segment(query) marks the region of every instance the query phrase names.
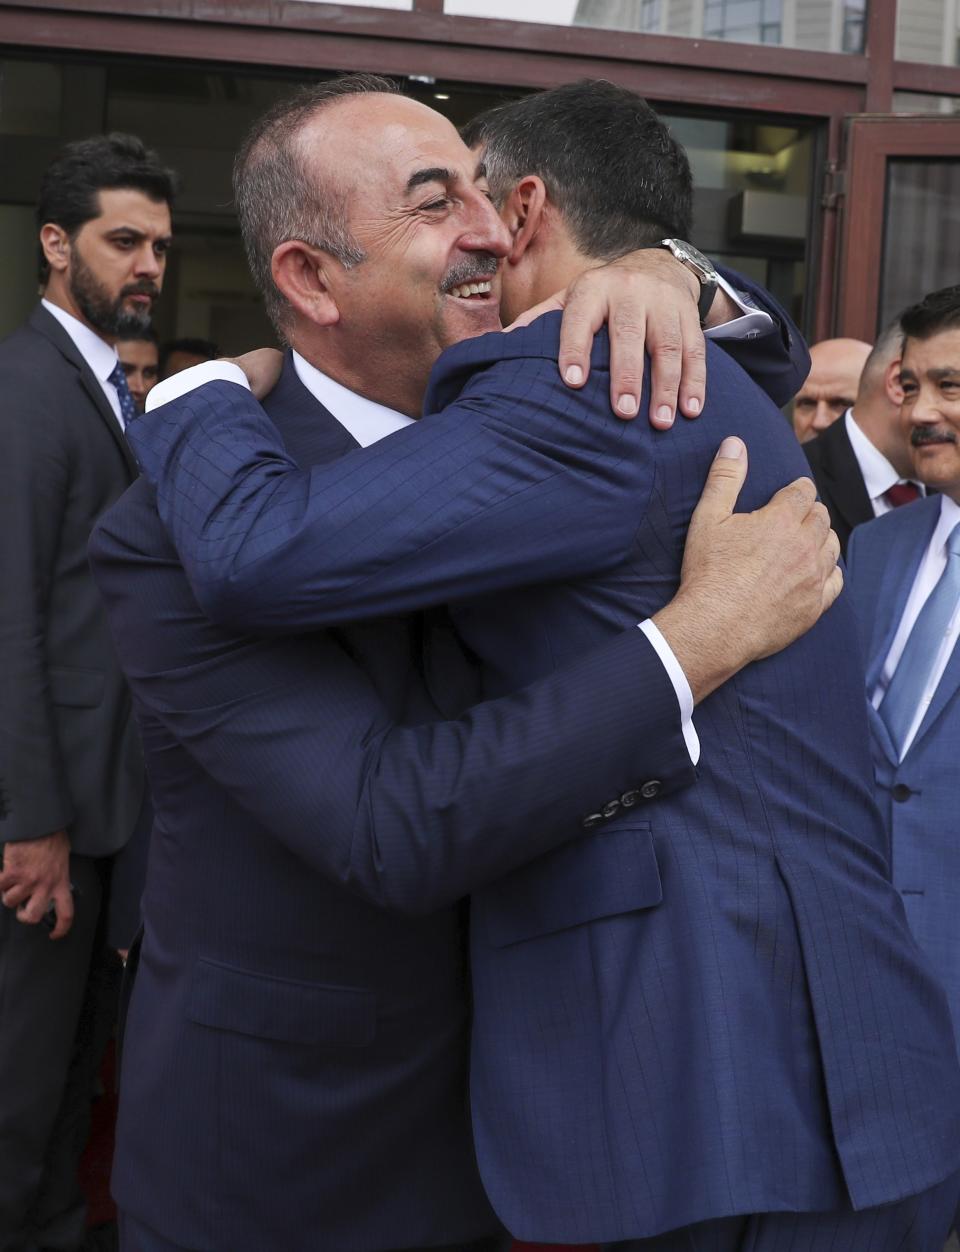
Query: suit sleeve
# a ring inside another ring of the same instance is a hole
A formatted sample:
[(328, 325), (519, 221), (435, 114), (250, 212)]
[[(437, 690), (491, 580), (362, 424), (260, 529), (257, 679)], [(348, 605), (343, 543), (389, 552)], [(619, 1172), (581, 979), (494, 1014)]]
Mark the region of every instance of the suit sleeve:
[(774, 322), (768, 334), (749, 339), (727, 339), (717, 342), (770, 397), (778, 407), (784, 407), (802, 387), (810, 370), (810, 355), (802, 335), (785, 310), (768, 291), (738, 273), (718, 267), (725, 279), (751, 302), (771, 316)]
[(603, 828), (603, 809), (642, 807), (645, 782), (662, 795), (694, 781), (672, 686), (651, 645), (638, 629), (626, 632), (518, 693), (474, 707), (457, 720), (410, 727), (394, 725), (368, 678), (329, 634), (265, 640), (232, 637), (210, 643), (210, 624), (172, 604), (154, 579), (150, 560), (131, 555), (133, 544), (110, 534), (108, 515), (93, 534), (92, 563), (136, 702), (147, 752), (173, 779), (157, 789), (158, 798), (185, 784), (165, 738), (154, 745), (157, 724), (180, 744), (205, 773), (297, 857), (348, 889), (380, 906), (408, 913), (429, 913), (562, 843)]
[(230, 383), (213, 383), (153, 412), (150, 439), (134, 434), (146, 477), (157, 483), (157, 503), (200, 604), (212, 619), (238, 630), (291, 633), (495, 593), (506, 588), (575, 578), (615, 567), (628, 550), (653, 484), (652, 430), (618, 421), (608, 410), (608, 373), (596, 368), (581, 393), (564, 388), (552, 359), (502, 359), (472, 379), (454, 404), (367, 448), (302, 472), (286, 453), (277, 432), (251, 394)]
[(61, 519), (69, 488), (69, 456), (48, 419), (56, 400), (43, 395), (42, 380), (6, 380), (0, 406), (0, 566), (3, 572), (3, 591), (0, 597), (0, 811), (0, 842), (38, 838), (68, 826), (73, 818), (73, 804), (65, 785), (65, 774), (52, 710), (46, 656), (46, 627), (51, 583), (57, 554)]

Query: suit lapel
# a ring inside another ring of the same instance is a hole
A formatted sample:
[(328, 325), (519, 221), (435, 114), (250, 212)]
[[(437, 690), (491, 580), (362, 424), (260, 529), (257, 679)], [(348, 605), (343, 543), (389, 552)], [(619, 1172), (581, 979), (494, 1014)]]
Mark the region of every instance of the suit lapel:
[[(869, 700), (880, 679), (885, 661), (899, 626), (916, 574), (939, 515), (939, 505), (930, 506), (923, 501), (897, 511), (897, 525), (885, 527), (893, 536), (888, 548), (876, 555), (883, 563), (874, 604), (874, 613), (867, 671), (867, 694)], [(883, 720), (870, 703), (869, 714), (876, 741), (894, 767), (899, 765), (900, 755)]]
[(279, 382), (263, 403), (265, 410), (280, 431), (288, 451), (299, 464), (306, 466), (328, 463), (359, 447), (358, 442), (346, 429), (302, 384), (295, 371), (292, 355), (288, 350)]
[(847, 434), (845, 420), (841, 418), (828, 427), (821, 437), (822, 441), (821, 461), (824, 477), (829, 481), (832, 499), (835, 507), (850, 529), (872, 519), (874, 515), (873, 508), (864, 483), (862, 472)]
[(138, 476), (139, 470), (119, 422), (108, 401), (102, 387), (71, 338), (60, 324), (42, 305), (37, 305), (30, 317), (30, 325), (52, 343), (64, 358), (78, 371), (79, 381), (99, 416), (106, 426), (124, 461), (129, 473), (131, 481)]
[(879, 680), (885, 660), (902, 617), (918, 568), (939, 515), (939, 502), (931, 507), (924, 502), (917, 502), (897, 512), (898, 525), (885, 527), (891, 535), (890, 546), (877, 558), (883, 560), (883, 569), (879, 579), (871, 635), (867, 673), (868, 690), (872, 690)]

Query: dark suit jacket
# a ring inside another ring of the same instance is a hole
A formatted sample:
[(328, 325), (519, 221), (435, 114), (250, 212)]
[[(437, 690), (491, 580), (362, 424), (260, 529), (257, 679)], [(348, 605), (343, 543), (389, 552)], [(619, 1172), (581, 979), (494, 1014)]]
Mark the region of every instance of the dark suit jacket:
[[(587, 817), (588, 838), (559, 849), (472, 894), (472, 953), (475, 1012), (470, 1085), (481, 1176), (498, 1214), (517, 1236), (577, 1242), (641, 1237), (724, 1214), (875, 1206), (932, 1186), (960, 1164), (960, 1078), (946, 998), (909, 932), (900, 899), (889, 881), (882, 824), (874, 800), (861, 666), (850, 599), (843, 596), (815, 628), (784, 652), (748, 667), (701, 705), (696, 720), (705, 747), (696, 785), (647, 802), (633, 789)], [(547, 673), (668, 602), (678, 586), (686, 527), (719, 442), (729, 432), (746, 439), (752, 467), (738, 507), (753, 509), (806, 468), (800, 448), (774, 408), (725, 354), (708, 344), (708, 397), (703, 417), (662, 435), (643, 421), (620, 423), (609, 414), (606, 345), (598, 338), (588, 386), (571, 394), (557, 378), (558, 316), (552, 315), (519, 332), (468, 340), (437, 363), (423, 421), (329, 467), (297, 472), (248, 393), (220, 383), (170, 406), (158, 497), (206, 603), (216, 614), (288, 628), (451, 601), (461, 635), (485, 663), (491, 694)]]
[[(902, 762), (880, 715), (870, 705), (869, 712), (878, 797), (890, 840), (889, 855), (894, 885), (900, 891), (910, 925), (947, 990), (956, 1026), (960, 1031), (960, 846), (957, 839), (956, 763), (960, 734), (960, 646), (955, 648), (916, 735)], [(873, 693), (902, 617), (919, 566), (940, 515), (940, 497), (936, 496), (899, 508), (858, 530), (851, 543), (848, 568), (849, 584), (861, 627), (867, 663), (867, 694)]]
[[(469, 1241), (497, 1227), (476, 1173), (466, 1099), (467, 1023), (458, 897), (543, 851), (580, 836), (582, 816), (655, 778), (665, 791), (692, 781), (673, 690), (651, 646), (635, 628), (523, 693), (476, 708), (457, 723), (424, 723), (436, 715), (416, 670), (421, 623), (394, 617), (343, 631), (274, 641), (237, 636), (202, 617), (142, 480), (100, 521), (91, 544), (92, 559), (138, 708), (157, 815), (145, 899), (145, 936), (127, 1022), (114, 1185), (119, 1204), (178, 1244), (243, 1252), (382, 1249)], [(302, 387), (289, 365), (268, 406), (292, 453), (309, 464), (331, 464), (356, 445)], [(431, 647), (435, 677), (447, 696), (459, 690), (462, 676), (449, 647)]]
[(40, 305), (27, 323), (0, 344), (0, 559), (4, 587), (0, 600), (0, 841), (32, 839), (66, 827), (74, 852), (98, 857), (119, 850), (130, 835), (140, 809), (144, 783), (143, 763), (128, 693), (109, 633), (101, 601), (88, 569), (86, 546), (94, 522), (136, 478), (136, 464), (100, 385), (61, 325)]
[(845, 556), (852, 528), (874, 519), (874, 511), (864, 483), (860, 467), (847, 434), (845, 421), (842, 417), (833, 423), (817, 437), (801, 445), (808, 462), (821, 500), (828, 510), (832, 526), (841, 542), (841, 553)]

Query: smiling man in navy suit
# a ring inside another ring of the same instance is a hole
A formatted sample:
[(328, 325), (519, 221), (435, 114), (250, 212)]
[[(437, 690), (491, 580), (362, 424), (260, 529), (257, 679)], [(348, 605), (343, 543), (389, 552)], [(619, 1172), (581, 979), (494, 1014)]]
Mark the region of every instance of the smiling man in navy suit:
[(855, 530), (850, 548), (852, 591), (861, 624), (867, 659), (867, 686), (878, 794), (887, 825), (894, 885), (900, 890), (911, 927), (946, 987), (956, 1026), (960, 1028), (960, 855), (956, 835), (956, 765), (960, 731), (960, 651), (956, 648), (960, 611), (960, 286), (934, 292), (902, 315), (903, 350), (901, 422), (918, 480), (939, 492)]
[[(475, 1005), (471, 1093), (480, 1173), (499, 1217), (519, 1236), (648, 1249), (804, 1249), (932, 1249), (946, 1236), (960, 1183), (960, 1081), (946, 1001), (911, 937), (888, 875), (882, 827), (874, 805), (860, 666), (850, 606), (844, 598), (788, 650), (748, 666), (700, 704), (696, 724), (704, 745), (697, 784), (643, 805), (644, 789), (629, 789), (583, 818), (586, 835), (473, 892), (471, 948)], [(733, 432), (748, 440), (753, 458), (742, 506), (756, 505), (804, 470), (803, 456), (773, 407), (724, 354), (708, 347), (710, 390), (703, 418), (662, 437), (644, 423), (618, 424), (607, 411), (606, 345), (598, 339), (586, 388), (573, 398), (556, 377), (557, 319), (549, 316), (516, 333), (469, 340), (445, 354), (432, 377), (423, 421), (330, 465), (299, 472), (259, 409), (239, 388), (220, 383), (163, 410), (137, 444), (193, 586), (213, 616), (260, 630), (297, 630), (452, 601), (455, 625), (484, 663), (487, 694), (508, 693), (664, 606), (678, 589), (686, 528), (720, 436)], [(641, 100), (608, 84), (578, 84), (509, 106), (484, 119), (479, 135), (509, 239), (504, 286), (524, 305), (608, 256), (686, 230), (687, 164)], [(413, 284), (408, 214), (380, 211), (375, 183), (350, 219), (380, 265), (339, 271), (296, 242), (273, 253), (273, 276), (299, 309), (345, 331), (390, 261)], [(655, 133), (659, 173), (618, 203), (615, 184)], [(382, 281), (375, 321), (397, 334), (407, 312), (406, 285)], [(454, 213), (459, 193), (435, 167), (430, 213)], [(405, 325), (413, 374), (431, 353)], [(356, 358), (355, 377), (375, 395), (383, 383)], [(611, 202), (591, 208), (590, 194), (603, 187)]]
[[(439, 713), (476, 700), (475, 675), (442, 615), (394, 617), (293, 640), (256, 640), (205, 620), (158, 518), (148, 486), (140, 484), (100, 527), (91, 550), (135, 699), (159, 806), (145, 907), (146, 928), (126, 1031), (115, 1181), (125, 1249), (371, 1249), (496, 1246), (503, 1234), (476, 1175), (465, 1091), (467, 1019), (455, 898), (547, 849), (583, 835), (582, 818), (603, 803), (639, 804), (693, 780), (677, 689), (657, 649), (655, 624), (633, 629), (515, 696), (476, 706), (456, 722), (434, 725)], [(695, 697), (757, 654), (784, 645), (816, 617), (835, 592), (834, 548), (808, 485), (786, 491), (756, 516), (729, 517), (743, 465), (720, 460), (690, 543), (684, 594), (657, 619), (687, 657)], [(462, 286), (464, 262), (479, 266), (507, 248), (506, 233), (474, 179), (476, 165), (450, 126), (424, 107), (394, 97), (368, 106), (394, 113), (386, 154), (368, 167), (400, 176), (406, 223), (400, 238), (434, 260), (433, 294), (442, 320), (496, 316), (489, 299), (468, 310), (435, 284)], [(327, 464), (409, 420), (350, 391), (295, 353), (266, 403), (292, 453), (307, 464)], [(317, 87), (263, 122), (248, 146), (270, 157), (259, 178), (259, 207), (284, 241), (303, 230), (303, 207), (315, 193), (303, 177), (299, 129), (344, 94), (383, 92), (390, 84), (351, 79)], [(767, 338), (739, 347), (774, 386), (797, 372), (785, 349), (789, 330), (763, 317)], [(680, 305), (661, 284), (656, 302), (669, 330), (694, 310), (690, 276), (662, 255), (681, 274)], [(309, 317), (296, 316), (287, 333), (316, 361), (323, 336)], [(722, 586), (726, 625), (715, 639), (706, 611)], [(390, 345), (365, 340), (372, 381), (385, 383), (372, 355)], [(446, 167), (450, 196), (438, 209), (435, 176)], [(343, 235), (329, 234), (328, 245), (345, 253)], [(283, 203), (294, 224), (275, 216)]]

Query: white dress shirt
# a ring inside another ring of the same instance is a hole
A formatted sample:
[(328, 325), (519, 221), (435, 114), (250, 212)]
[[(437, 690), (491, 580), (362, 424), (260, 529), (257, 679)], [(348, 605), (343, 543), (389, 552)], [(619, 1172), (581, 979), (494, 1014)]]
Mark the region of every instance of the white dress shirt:
[(121, 429), (125, 428), (116, 387), (108, 380), (119, 360), (116, 348), (108, 344), (80, 320), (46, 299), (41, 299), (42, 305), (63, 327), (97, 379)]
[[(960, 506), (947, 496), (942, 496), (939, 519), (921, 561), (897, 631), (885, 661), (879, 681), (871, 696), (873, 707), (878, 708), (886, 692), (912, 629), (925, 602), (946, 568), (946, 542), (953, 529), (960, 521)], [(955, 646), (960, 628), (960, 602), (958, 602), (940, 645), (914, 717), (901, 749), (900, 758), (902, 760), (913, 741), (936, 691)]]
[[(870, 499), (874, 514), (878, 517), (892, 510), (893, 506), (886, 498), (886, 492), (896, 484), (906, 482), (891, 463), (876, 447), (860, 428), (855, 419), (854, 409), (850, 408), (844, 415), (845, 428), (861, 472), (867, 494)], [(923, 484), (917, 484), (921, 495), (925, 495)]]

